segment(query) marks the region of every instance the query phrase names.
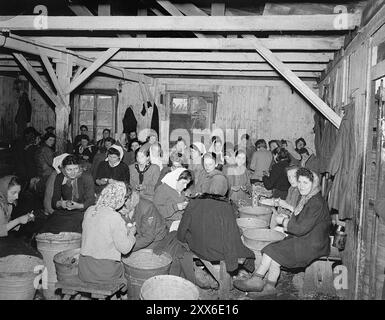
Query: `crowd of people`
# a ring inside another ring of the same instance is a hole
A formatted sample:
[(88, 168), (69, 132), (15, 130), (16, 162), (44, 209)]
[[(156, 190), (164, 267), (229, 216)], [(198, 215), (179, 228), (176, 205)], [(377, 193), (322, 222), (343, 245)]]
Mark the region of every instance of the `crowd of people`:
[[(83, 281), (101, 283), (123, 279), (124, 272), (121, 263), (121, 256), (145, 248), (150, 248), (157, 252), (168, 252), (173, 258), (171, 273), (185, 278), (204, 288), (217, 288), (217, 283), (193, 262), (193, 253), (209, 261), (225, 261), (228, 273), (237, 272), (241, 258), (243, 268), (250, 272), (250, 279), (235, 281), (234, 286), (241, 290), (248, 291), (274, 290), (279, 274), (280, 266), (297, 268), (304, 267), (316, 258), (326, 254), (329, 249), (329, 226), (331, 222), (327, 205), (319, 191), (319, 173), (313, 160), (315, 156), (302, 137), (295, 141), (295, 146), (287, 140), (257, 140), (254, 146), (248, 134), (243, 135), (237, 145), (228, 142), (223, 143), (220, 137), (214, 136), (208, 149), (200, 140), (188, 145), (181, 136), (170, 150), (168, 162), (164, 162), (163, 149), (155, 132), (151, 132), (144, 142), (139, 141), (135, 132), (120, 135), (115, 141), (109, 129), (104, 129), (101, 139), (94, 143), (88, 134), (88, 128), (83, 125), (66, 154), (55, 154), (55, 132), (51, 126), (42, 137), (34, 128), (26, 128), (22, 139), (15, 144), (16, 175), (0, 178), (0, 240), (23, 225), (30, 234), (43, 233), (77, 232), (82, 233), (82, 244), (79, 265), (79, 276)], [(278, 208), (272, 222), (288, 235), (285, 239), (265, 247), (261, 266), (254, 271), (254, 253), (242, 243), (241, 236), (236, 222), (237, 206), (251, 205), (252, 184), (258, 184), (272, 191), (273, 199), (262, 200), (262, 205), (268, 205)], [(40, 214), (31, 223), (31, 215), (24, 214), (12, 220), (11, 213), (24, 189), (33, 194), (42, 202)], [(268, 271), (267, 282), (263, 279)]]

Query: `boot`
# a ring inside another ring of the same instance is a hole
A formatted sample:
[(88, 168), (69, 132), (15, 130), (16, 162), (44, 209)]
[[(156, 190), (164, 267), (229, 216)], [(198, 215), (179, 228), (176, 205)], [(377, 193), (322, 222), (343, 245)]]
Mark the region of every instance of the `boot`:
[(276, 282), (271, 282), (273, 281), (266, 280), (264, 290), (263, 288), (263, 293), (268, 295), (272, 295), (277, 293), (276, 284)]
[(256, 273), (249, 279), (243, 280), (235, 280), (233, 284), (235, 288), (236, 288), (241, 291), (250, 292), (261, 292), (263, 289), (265, 285), (265, 281), (263, 280), (263, 276)]
[(202, 269), (200, 267), (194, 266), (194, 270), (196, 283), (200, 288), (205, 289), (218, 289), (219, 287), (218, 283), (206, 272)]

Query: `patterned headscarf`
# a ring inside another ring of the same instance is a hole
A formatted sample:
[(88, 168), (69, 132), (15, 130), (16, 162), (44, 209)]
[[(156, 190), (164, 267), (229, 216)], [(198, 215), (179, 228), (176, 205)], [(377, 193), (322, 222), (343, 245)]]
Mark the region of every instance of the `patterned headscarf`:
[(312, 185), (312, 188), (309, 194), (301, 197), (301, 198), (298, 204), (295, 208), (293, 213), (294, 215), (295, 216), (299, 214), (303, 209), (306, 203), (315, 195), (321, 191), (320, 184), (320, 180), (318, 176), (315, 172), (312, 171), (314, 178)]
[(102, 191), (97, 201), (94, 214), (96, 214), (101, 207), (107, 207), (116, 210), (122, 207), (125, 201), (126, 192), (127, 192), (125, 184), (122, 182), (115, 182), (107, 185)]

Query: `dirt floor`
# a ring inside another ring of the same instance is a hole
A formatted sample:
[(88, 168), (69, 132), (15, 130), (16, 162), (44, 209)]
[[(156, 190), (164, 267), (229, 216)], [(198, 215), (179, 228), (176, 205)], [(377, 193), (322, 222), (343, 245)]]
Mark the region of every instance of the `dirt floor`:
[[(317, 293), (305, 295), (301, 292), (300, 286), (300, 278), (297, 274), (296, 276), (292, 273), (282, 271), (277, 287), (277, 293), (274, 295), (266, 295), (259, 293), (245, 293), (240, 291), (235, 288), (231, 290), (230, 295), (230, 300), (339, 300), (343, 298), (337, 295), (333, 296), (325, 295)], [(199, 288), (201, 300), (217, 300), (219, 299), (217, 290), (205, 290)], [(45, 299), (41, 291), (38, 290), (35, 296), (35, 300), (45, 300)]]

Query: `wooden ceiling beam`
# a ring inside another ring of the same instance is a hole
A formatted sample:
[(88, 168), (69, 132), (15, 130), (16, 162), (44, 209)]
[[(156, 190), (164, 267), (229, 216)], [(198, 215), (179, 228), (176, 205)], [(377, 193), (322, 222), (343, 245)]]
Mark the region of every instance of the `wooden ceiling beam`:
[(74, 15), (81, 16), (94, 16), (94, 14), (85, 6), (83, 5), (71, 4), (67, 6), (76, 14)]
[[(303, 31), (308, 32), (323, 31), (352, 30), (359, 26), (361, 14), (344, 14), (345, 24), (338, 24), (341, 15), (336, 14), (332, 15), (310, 15), (270, 16), (211, 16), (207, 17), (201, 16), (198, 21), (194, 16), (112, 16), (47, 16), (47, 23), (44, 27), (45, 31), (53, 30), (60, 31), (98, 31), (139, 31), (143, 32), (148, 31), (173, 31), (212, 32), (239, 32), (284, 31)], [(10, 30), (34, 30), (36, 16), (18, 16), (14, 17), (2, 16), (0, 20), (0, 28), (6, 28)]]
[[(162, 69), (207, 70), (227, 70), (260, 71), (272, 71), (275, 69), (267, 63), (236, 63), (230, 62), (226, 63), (214, 62), (168, 62), (146, 61), (114, 61), (112, 65), (128, 69)], [(312, 71), (321, 72), (326, 68), (327, 64), (317, 63), (287, 63), (286, 66), (295, 71)], [(4, 60), (0, 62), (0, 66), (6, 67), (7, 66), (18, 66), (14, 61)], [(34, 67), (42, 67), (41, 62), (30, 60), (29, 63)]]
[(293, 72), (276, 57), (268, 48), (264, 47), (262, 43), (257, 39), (255, 41), (256, 51), (287, 81), (310, 103), (320, 112), (338, 129), (340, 125), (341, 121), (341, 117), (331, 108), (304, 83), (301, 80), (297, 74)]
[[(253, 62), (257, 63), (266, 61), (257, 53), (247, 52), (190, 52), (182, 51), (178, 52), (172, 51), (125, 51), (121, 50), (110, 59), (110, 62), (119, 61), (174, 61), (179, 62), (183, 61), (196, 62)], [(334, 58), (334, 52), (323, 52), (319, 53), (311, 52), (276, 52), (275, 55), (282, 61), (286, 63), (327, 63)], [(89, 50), (80, 52), (83, 56), (95, 59), (100, 55), (101, 51), (87, 51)], [(0, 62), (13, 59), (12, 55), (6, 54), (0, 54)]]
[(13, 55), (16, 61), (21, 65), (24, 70), (34, 81), (50, 100), (56, 108), (66, 108), (65, 104), (59, 98), (51, 89), (47, 84), (47, 83), (42, 80), (39, 75), (33, 68), (22, 54), (18, 53), (13, 53)]
[(71, 82), (69, 87), (68, 89), (68, 93), (70, 93), (76, 89), (78, 87), (85, 81), (95, 72), (101, 67), (115, 54), (119, 51), (119, 48), (111, 48), (106, 51), (97, 59), (85, 70), (75, 79)]
[[(29, 37), (30, 40), (42, 42), (50, 46), (58, 46), (70, 48), (108, 48), (115, 47), (131, 49), (182, 50), (229, 50), (238, 51), (255, 49), (252, 39), (202, 38), (122, 38), (100, 37), (49, 37), (43, 36), (41, 37)], [(338, 50), (344, 45), (344, 37), (278, 37), (273, 39), (267, 38), (257, 38), (267, 47), (271, 50), (315, 51), (320, 50), (325, 51), (329, 50), (333, 51)]]
[[(33, 55), (40, 56), (40, 54), (44, 54), (48, 57), (60, 60), (64, 54), (70, 54), (73, 58), (73, 62), (77, 65), (88, 68), (95, 60), (91, 58), (82, 57), (81, 54), (61, 48), (53, 48), (52, 45), (41, 43), (13, 35), (11, 36), (5, 36), (0, 33), (0, 43), (6, 48), (18, 52), (28, 53)], [(133, 73), (118, 67), (112, 67), (108, 64), (106, 64), (99, 69), (99, 72), (121, 79), (138, 82), (141, 81), (150, 84), (152, 83), (152, 79), (142, 75)]]

